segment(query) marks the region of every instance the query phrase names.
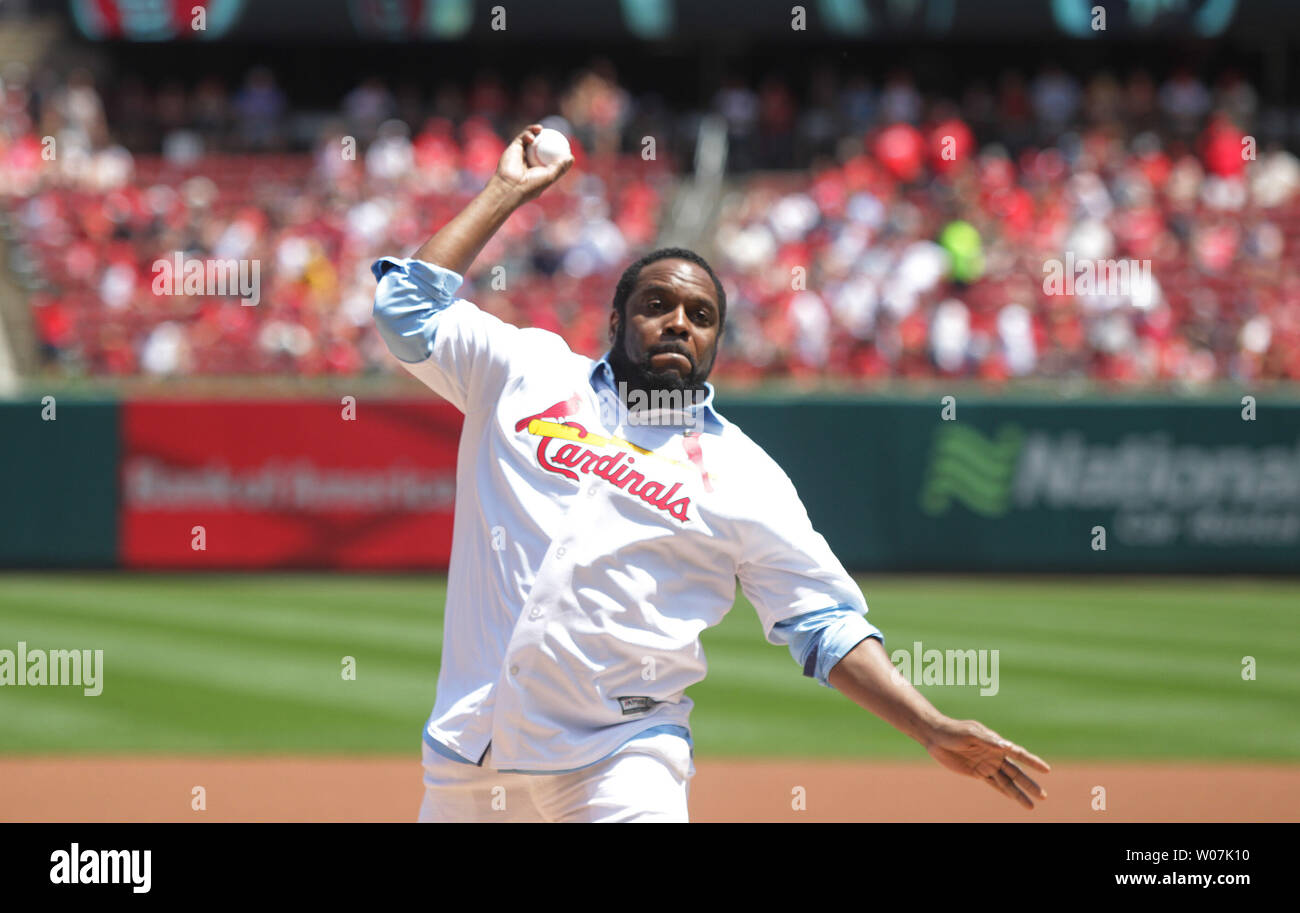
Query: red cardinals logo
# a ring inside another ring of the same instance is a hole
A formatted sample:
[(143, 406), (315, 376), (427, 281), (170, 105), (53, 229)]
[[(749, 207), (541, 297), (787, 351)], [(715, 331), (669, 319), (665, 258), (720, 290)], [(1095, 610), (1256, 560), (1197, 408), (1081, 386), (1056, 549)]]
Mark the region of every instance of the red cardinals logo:
[[(643, 472), (632, 468), (637, 454), (658, 457), (655, 453), (620, 439), (591, 433), (582, 425), (573, 421), (560, 423), (549, 420), (565, 418), (578, 410), (582, 399), (576, 394), (568, 400), (556, 404), (543, 412), (521, 419), (516, 425), (516, 432), (525, 430), (540, 437), (537, 448), (538, 461), (541, 468), (578, 482), (580, 473), (593, 475), (683, 522), (688, 522), (689, 497), (673, 498), (681, 487), (680, 481), (669, 487), (663, 482), (648, 478)], [(567, 441), (551, 453), (547, 449), (556, 438)], [(617, 448), (617, 452), (603, 454), (592, 448)], [(692, 452), (692, 462), (697, 458)]]

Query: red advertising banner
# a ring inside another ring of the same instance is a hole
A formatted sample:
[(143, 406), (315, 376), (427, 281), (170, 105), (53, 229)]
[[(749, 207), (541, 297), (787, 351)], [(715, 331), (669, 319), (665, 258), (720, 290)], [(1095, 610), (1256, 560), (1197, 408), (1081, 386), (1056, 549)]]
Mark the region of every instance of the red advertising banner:
[(311, 567), (445, 569), (449, 563), (455, 490), (455, 466), (462, 416), (454, 407), (437, 401), (357, 401), (345, 396), (342, 402), (300, 401), (141, 401), (124, 403), (122, 414), (120, 542), (122, 565), (140, 568), (306, 568)]

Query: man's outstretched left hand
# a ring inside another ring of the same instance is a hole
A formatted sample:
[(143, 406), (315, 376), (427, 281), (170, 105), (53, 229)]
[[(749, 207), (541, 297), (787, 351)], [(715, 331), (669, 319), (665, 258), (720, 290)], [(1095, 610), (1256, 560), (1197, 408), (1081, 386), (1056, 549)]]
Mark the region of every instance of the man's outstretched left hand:
[(1050, 772), (1050, 766), (1036, 755), (1002, 737), (978, 721), (949, 719), (934, 728), (927, 750), (937, 762), (954, 772), (984, 780), (995, 789), (1029, 809), (1034, 807), (1033, 799), (1047, 799), (1047, 792), (1025, 773), (1025, 767), (1044, 773)]

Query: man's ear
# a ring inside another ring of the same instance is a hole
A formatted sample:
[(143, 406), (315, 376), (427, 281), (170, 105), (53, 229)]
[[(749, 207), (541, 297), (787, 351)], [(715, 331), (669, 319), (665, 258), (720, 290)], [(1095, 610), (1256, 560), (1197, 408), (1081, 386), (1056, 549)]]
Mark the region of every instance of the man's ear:
[(610, 323), (610, 331), (609, 336), (611, 344), (616, 340), (618, 333), (619, 320), (617, 311), (611, 310)]

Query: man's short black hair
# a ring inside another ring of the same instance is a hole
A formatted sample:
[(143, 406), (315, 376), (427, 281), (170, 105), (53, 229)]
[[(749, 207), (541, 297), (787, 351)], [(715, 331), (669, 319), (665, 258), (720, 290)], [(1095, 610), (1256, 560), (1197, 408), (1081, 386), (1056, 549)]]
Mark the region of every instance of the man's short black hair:
[(721, 282), (707, 262), (698, 254), (688, 249), (677, 247), (667, 247), (650, 252), (629, 265), (622, 275), (616, 287), (612, 306), (622, 320), (626, 320), (626, 303), (636, 286), (642, 268), (656, 261), (666, 259), (682, 259), (698, 265), (707, 272), (713, 282), (718, 301), (719, 315), (719, 336), (724, 328), (726, 311), (726, 295)]

